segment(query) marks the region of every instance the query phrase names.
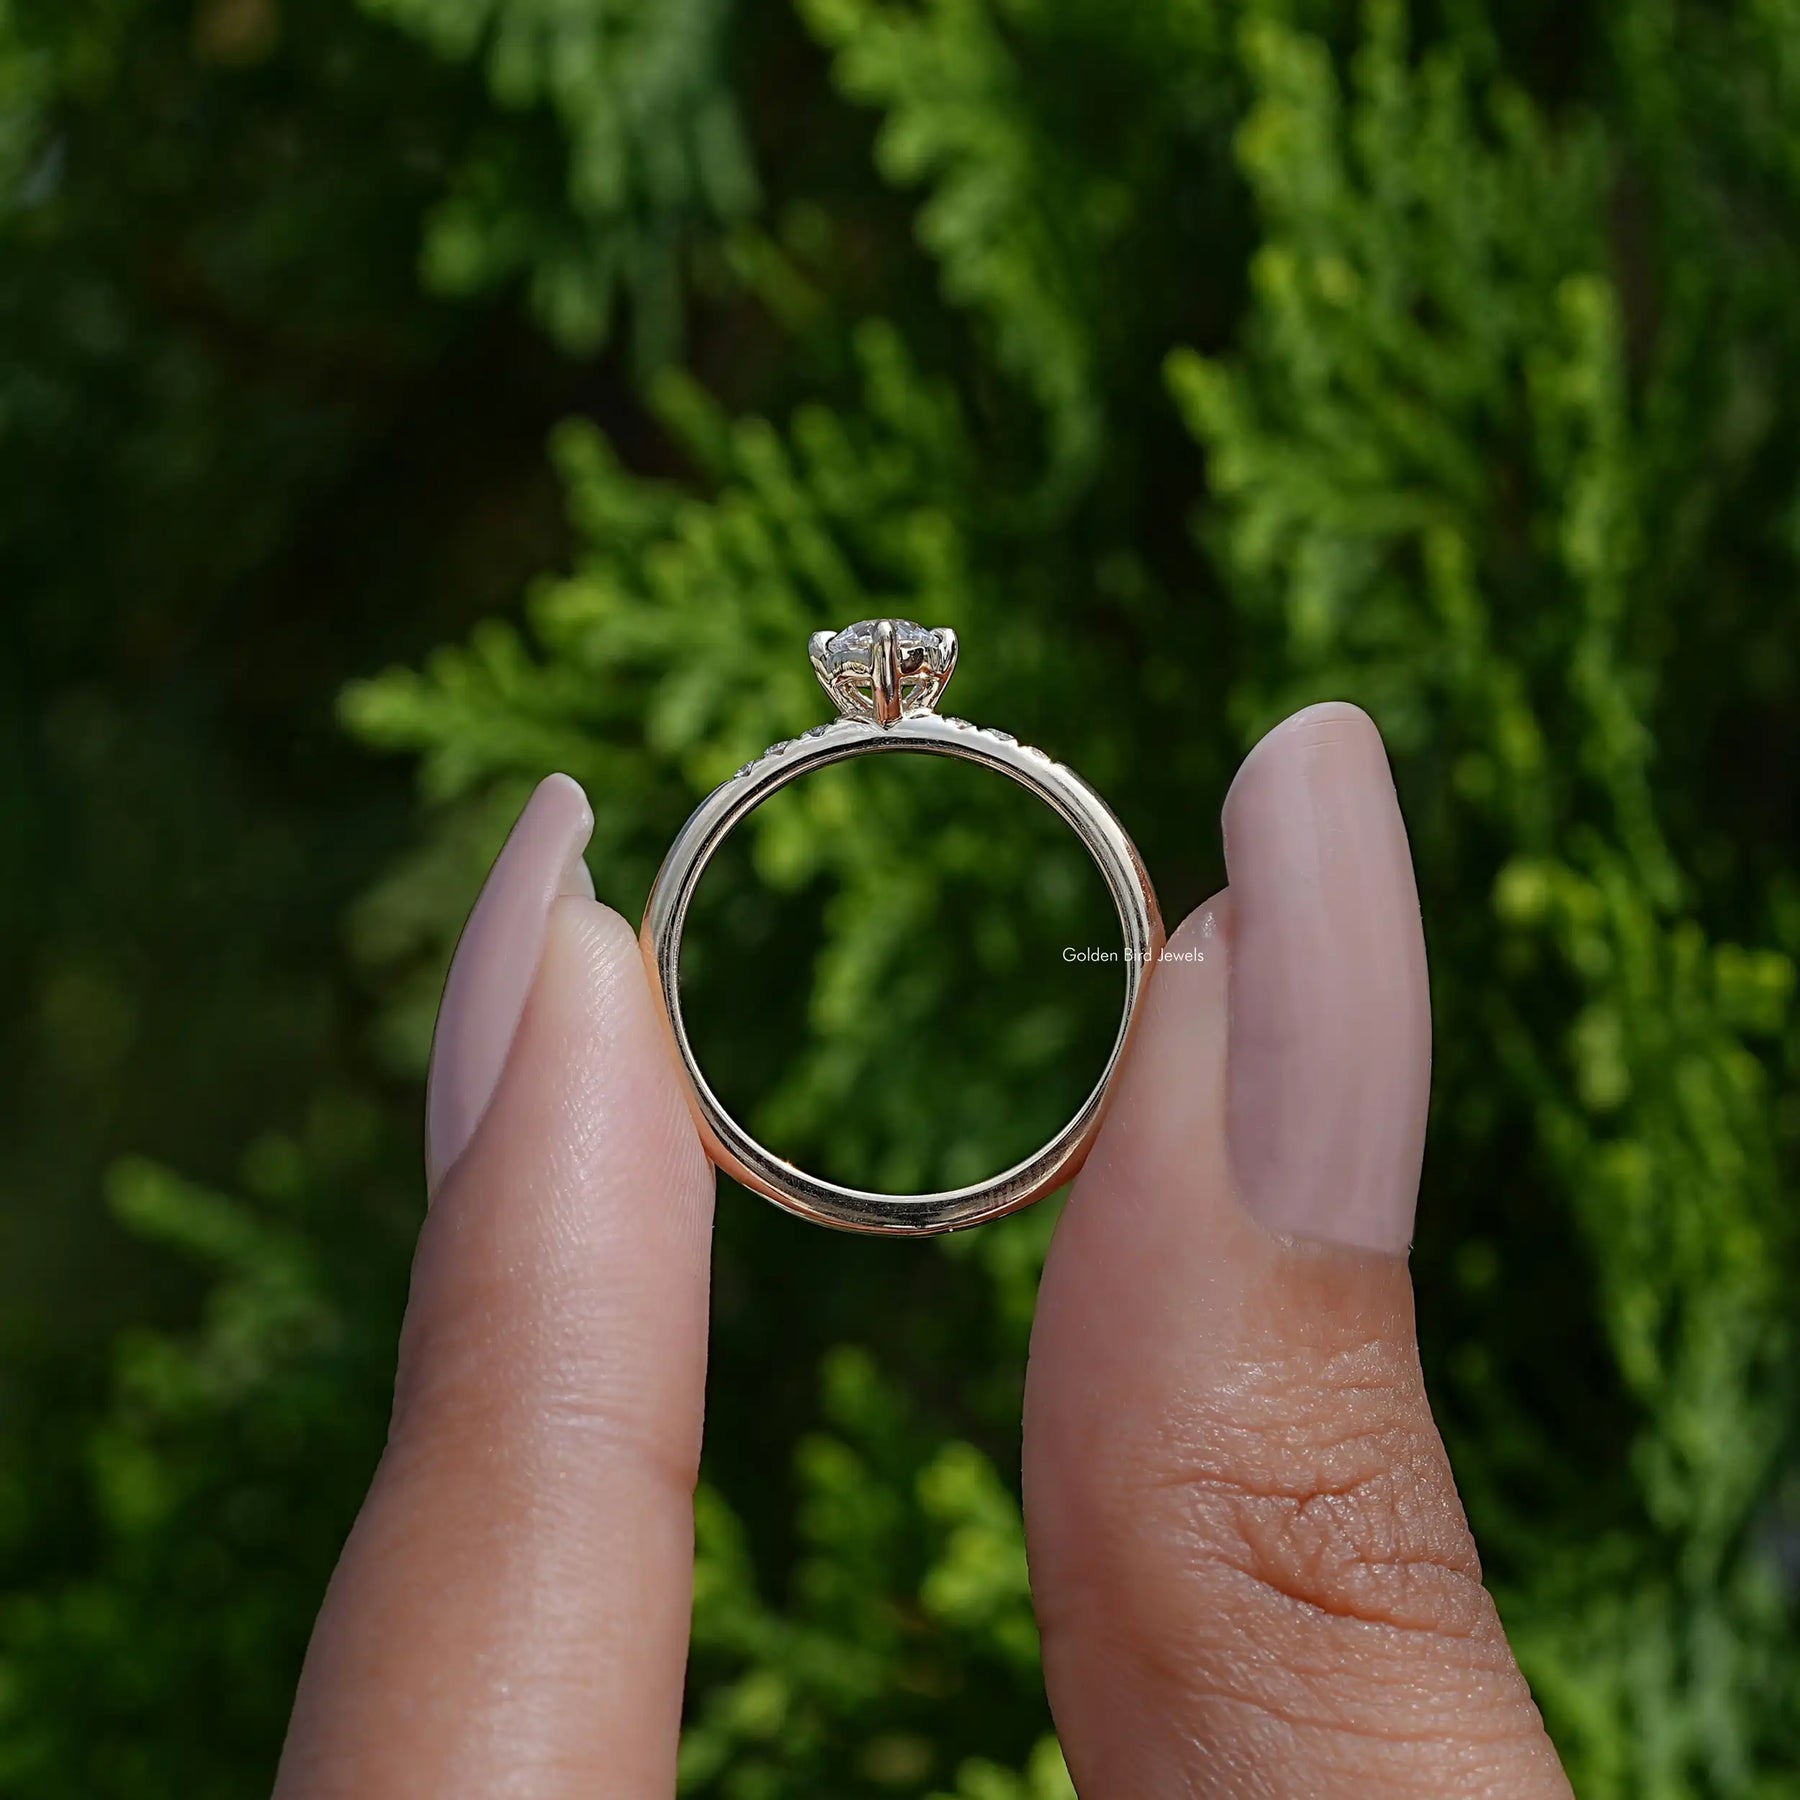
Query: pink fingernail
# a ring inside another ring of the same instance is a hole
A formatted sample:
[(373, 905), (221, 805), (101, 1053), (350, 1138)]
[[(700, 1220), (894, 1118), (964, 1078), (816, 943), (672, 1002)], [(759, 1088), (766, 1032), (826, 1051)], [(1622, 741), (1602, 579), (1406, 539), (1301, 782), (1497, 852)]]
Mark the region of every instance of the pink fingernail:
[(434, 1192), (469, 1142), (496, 1089), (540, 959), (550, 908), (561, 894), (595, 895), (583, 855), (594, 820), (583, 789), (569, 776), (556, 773), (540, 783), (515, 824), (491, 870), (461, 935), (447, 978), (432, 1046), (426, 1104), (426, 1157), (428, 1192)]
[(1238, 1190), (1248, 1208), (1271, 1229), (1386, 1251), (1405, 1251), (1412, 1236), (1429, 1092), (1430, 1018), (1427, 967), (1410, 851), (1382, 741), (1371, 719), (1352, 704), (1334, 702), (1309, 707), (1270, 731), (1247, 756), (1224, 802), (1224, 831), (1234, 923), (1230, 980), (1229, 1148)]

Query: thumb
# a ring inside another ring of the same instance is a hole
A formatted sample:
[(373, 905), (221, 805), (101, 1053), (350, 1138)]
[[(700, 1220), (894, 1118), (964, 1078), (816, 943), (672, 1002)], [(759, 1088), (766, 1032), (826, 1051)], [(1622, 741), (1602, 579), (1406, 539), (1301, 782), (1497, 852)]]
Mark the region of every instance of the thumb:
[(1274, 730), (1247, 758), (1225, 806), (1229, 889), (1186, 922), (1155, 976), (1118, 1099), (1060, 1224), (1041, 1290), (1027, 1388), (1024, 1478), (1028, 1537), (1050, 1697), (1083, 1800), (1185, 1795), (1567, 1796), (1567, 1786), (1492, 1606), (1421, 1381), (1407, 1266), (1430, 1066), (1424, 949), (1406, 838), (1378, 733), (1353, 706), (1311, 707)]

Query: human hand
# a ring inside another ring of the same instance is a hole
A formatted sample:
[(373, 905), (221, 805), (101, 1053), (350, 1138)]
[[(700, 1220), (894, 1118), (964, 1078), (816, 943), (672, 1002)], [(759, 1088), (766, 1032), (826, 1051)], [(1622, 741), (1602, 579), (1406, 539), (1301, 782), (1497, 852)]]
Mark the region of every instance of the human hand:
[[(1083, 1800), (1208, 1796), (1563, 1797), (1570, 1792), (1493, 1609), (1420, 1378), (1407, 1265), (1430, 1069), (1427, 981), (1410, 858), (1380, 739), (1363, 713), (1334, 703), (1294, 716), (1251, 752), (1224, 806), (1229, 887), (1187, 919), (1155, 978), (1106, 1123), (1060, 1221), (1040, 1291), (1023, 1420), (1026, 1525), (1047, 1685), (1067, 1763)], [(330, 1586), (307, 1657), (277, 1787), (278, 1800), (504, 1794), (666, 1800), (673, 1794), (692, 1583), (692, 1498), (701, 1441), (713, 1187), (629, 925), (595, 901), (581, 858), (592, 820), (576, 784), (553, 776), (521, 816), (470, 920), (445, 989), (428, 1098), (429, 1213), (414, 1266), (389, 1444)]]

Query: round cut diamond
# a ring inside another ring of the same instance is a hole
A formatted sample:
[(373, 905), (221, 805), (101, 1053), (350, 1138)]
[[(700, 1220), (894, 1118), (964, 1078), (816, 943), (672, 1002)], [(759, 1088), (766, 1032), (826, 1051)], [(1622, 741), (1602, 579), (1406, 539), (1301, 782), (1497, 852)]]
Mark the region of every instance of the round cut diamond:
[[(825, 649), (824, 658), (827, 669), (835, 674), (868, 676), (878, 620), (864, 620), (851, 625), (833, 636)], [(895, 628), (896, 644), (903, 666), (921, 667), (930, 657), (935, 641), (933, 632), (914, 622), (895, 618), (891, 622)]]
[[(957, 655), (957, 636), (950, 628), (930, 629), (908, 619), (862, 620), (834, 633), (816, 631), (809, 641), (809, 654), (816, 673), (842, 714), (852, 719), (889, 724), (901, 717), (917, 717), (931, 712), (953, 673)], [(884, 627), (891, 628), (895, 670), (877, 681), (877, 644)], [(884, 699), (877, 689), (891, 679), (895, 690)]]

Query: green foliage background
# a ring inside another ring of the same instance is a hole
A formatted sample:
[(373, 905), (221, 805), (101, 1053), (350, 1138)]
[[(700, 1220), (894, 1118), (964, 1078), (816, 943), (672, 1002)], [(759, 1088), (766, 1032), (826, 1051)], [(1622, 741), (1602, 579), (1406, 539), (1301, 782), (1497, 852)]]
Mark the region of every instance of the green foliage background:
[[(0, 0), (0, 970), (0, 1795), (206, 1799), (266, 1790), (311, 1612), (378, 1448), (419, 1189), (418, 1088), (442, 966), (484, 867), (535, 776), (565, 767), (596, 797), (595, 882), (634, 917), (662, 848), (699, 793), (822, 706), (799, 648), (810, 630), (889, 609), (963, 634), (958, 711), (1004, 723), (1087, 772), (1127, 819), (1176, 918), (1222, 879), (1213, 816), (1237, 756), (1292, 705), (1350, 696), (1383, 725), (1414, 839), (1434, 971), (1438, 1071), (1416, 1264), (1428, 1375), (1496, 1593), (1580, 1794), (1643, 1800), (1791, 1793), (1800, 1777), (1794, 1199), (1800, 874), (1800, 11), (1798, 0), (1135, 0)], [(698, 1796), (1067, 1796), (1038, 1678), (1014, 1480), (1023, 1348), (1053, 1205), (941, 1244), (869, 1246), (724, 1195), (684, 1792)], [(770, 1134), (874, 1181), (957, 1179), (1047, 1134), (1089, 1069), (1108, 998), (1045, 968), (1096, 915), (1078, 856), (987, 783), (942, 790), (881, 770), (808, 784), (760, 817), (691, 972), (721, 1080)]]

